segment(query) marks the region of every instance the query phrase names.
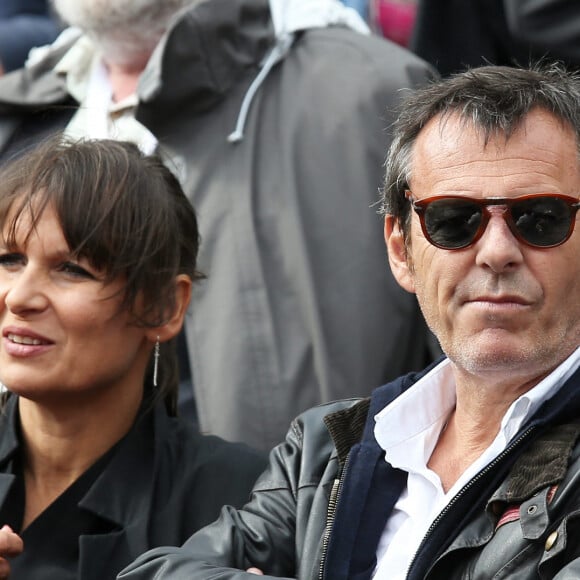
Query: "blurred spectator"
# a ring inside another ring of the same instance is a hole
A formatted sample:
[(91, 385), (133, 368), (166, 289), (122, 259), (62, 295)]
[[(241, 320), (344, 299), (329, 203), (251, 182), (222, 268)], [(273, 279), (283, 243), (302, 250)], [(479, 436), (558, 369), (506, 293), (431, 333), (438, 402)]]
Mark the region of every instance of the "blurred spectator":
[(508, 27), (505, 7), (509, 0), (419, 0), (415, 27), (410, 45), (411, 50), (435, 66), (443, 76), (471, 67), (489, 64), (514, 66), (518, 64), (524, 66), (539, 59), (546, 52), (540, 48), (534, 49), (531, 43), (515, 37)]
[(0, 74), (22, 67), (30, 50), (35, 47), (49, 44), (54, 41), (60, 30), (60, 26), (51, 13), (48, 0), (0, 0)]
[(417, 7), (416, 0), (369, 0), (369, 20), (373, 28), (379, 32), (386, 38), (403, 46), (408, 47), (415, 22)]
[(368, 22), (369, 12), (369, 0), (342, 0), (343, 4), (348, 7), (355, 9), (364, 20)]
[(61, 17), (87, 33), (47, 53), (34, 65), (0, 79), (0, 156), (9, 157), (44, 134), (64, 127), (68, 135), (130, 139), (146, 150), (160, 149), (179, 173), (189, 199), (198, 212), (202, 242), (198, 267), (208, 277), (193, 290), (191, 315), (186, 318), (187, 347), (201, 430), (268, 449), (283, 438), (287, 424), (304, 409), (324, 401), (369, 393), (374, 387), (409, 370), (420, 369), (432, 356), (430, 336), (415, 299), (396, 285), (388, 266), (376, 205), (393, 111), (404, 89), (426, 82), (434, 72), (425, 62), (400, 47), (372, 34), (357, 14), (336, 0), (165, 0), (55, 0)]
[(504, 0), (507, 21), (511, 33), (522, 42), (527, 42), (534, 46), (537, 51), (547, 50), (552, 57), (563, 60), (570, 66), (580, 66), (580, 2), (576, 0)]
[(367, 21), (372, 29), (377, 33), (390, 40), (402, 46), (408, 46), (413, 28), (416, 11), (416, 4), (417, 0), (342, 0), (345, 5), (354, 9)]

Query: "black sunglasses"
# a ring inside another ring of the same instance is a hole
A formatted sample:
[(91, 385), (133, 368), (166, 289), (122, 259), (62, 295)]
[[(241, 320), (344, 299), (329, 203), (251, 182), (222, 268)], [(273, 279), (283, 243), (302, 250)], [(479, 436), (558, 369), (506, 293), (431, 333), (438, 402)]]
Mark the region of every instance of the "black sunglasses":
[(532, 247), (549, 248), (563, 244), (572, 234), (575, 224), (576, 213), (580, 207), (579, 200), (570, 196), (559, 194), (533, 194), (510, 198), (474, 198), (446, 195), (429, 197), (419, 200), (414, 199), (411, 191), (406, 191), (406, 196), (411, 202), (414, 211), (418, 214), (423, 232), (427, 240), (436, 247), (448, 250), (463, 249), (473, 244), (483, 235), (491, 214), (487, 206), (504, 206), (503, 216), (513, 235), (522, 242)]

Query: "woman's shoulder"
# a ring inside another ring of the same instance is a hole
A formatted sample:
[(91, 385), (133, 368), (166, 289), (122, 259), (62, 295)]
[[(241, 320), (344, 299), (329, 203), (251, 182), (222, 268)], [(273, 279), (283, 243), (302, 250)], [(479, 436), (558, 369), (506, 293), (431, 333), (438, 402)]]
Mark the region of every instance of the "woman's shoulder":
[(179, 418), (167, 418), (166, 424), (161, 435), (161, 441), (164, 448), (164, 456), (182, 465), (188, 465), (197, 472), (211, 473), (224, 476), (235, 473), (238, 477), (245, 474), (254, 480), (262, 472), (267, 463), (267, 454), (240, 442), (231, 442), (217, 436), (203, 433), (193, 424)]

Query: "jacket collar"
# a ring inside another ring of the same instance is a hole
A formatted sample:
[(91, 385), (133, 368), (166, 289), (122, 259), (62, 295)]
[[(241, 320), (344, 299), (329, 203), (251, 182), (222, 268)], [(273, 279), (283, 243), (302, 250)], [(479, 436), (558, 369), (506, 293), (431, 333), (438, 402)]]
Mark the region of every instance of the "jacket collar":
[[(240, 78), (248, 70), (256, 69), (267, 50), (274, 40), (272, 24), (267, 0), (207, 0), (195, 4), (177, 19), (170, 31), (159, 43), (141, 77), (138, 90), (140, 100), (145, 106), (154, 101), (160, 106), (167, 107), (184, 99), (191, 100), (199, 111), (205, 110), (220, 99)], [(63, 44), (58, 44), (40, 60), (30, 67), (5, 76), (0, 82), (0, 107), (4, 104), (23, 108), (34, 106), (62, 103), (69, 99), (63, 79), (52, 70), (77, 39)]]
[(379, 448), (374, 436), (375, 415), (403, 392), (409, 388), (418, 380), (427, 373), (435, 366), (441, 362), (442, 358), (433, 363), (423, 371), (402, 376), (394, 381), (374, 390), (370, 398), (363, 399), (353, 406), (331, 413), (323, 419), (330, 434), (337, 451), (339, 463), (343, 465), (350, 450), (355, 444), (363, 441), (368, 445)]
[[(128, 434), (117, 444), (118, 448), (104, 470), (79, 504), (80, 507), (108, 520), (121, 528), (131, 521), (147, 515), (150, 510), (150, 500), (154, 478), (156, 443), (151, 436), (151, 432), (164, 422), (162, 405), (158, 405), (152, 413), (142, 413)], [(140, 493), (135, 493), (137, 484)], [(113, 488), (115, 493), (110, 493)]]
[(256, 68), (274, 40), (274, 34), (267, 0), (207, 0), (195, 4), (178, 19), (168, 34), (160, 41), (140, 79), (139, 94), (141, 101), (145, 103), (154, 99), (163, 102), (195, 96), (200, 111), (207, 108), (213, 100), (226, 93), (246, 71)]
[(4, 431), (3, 435), (0, 439), (0, 466), (4, 465), (12, 456), (16, 452), (20, 445), (17, 433), (17, 416), (18, 398), (12, 395), (7, 393), (7, 398), (5, 406), (0, 415), (0, 428)]
[(384, 461), (384, 452), (374, 438), (374, 417), (383, 407), (412, 385), (422, 375), (412, 374), (400, 378), (374, 391), (371, 398), (362, 400), (353, 406), (325, 417), (325, 422), (335, 444), (341, 467), (341, 486), (325, 562), (324, 578), (339, 580), (356, 577), (359, 570), (373, 571), (370, 563), (375, 561), (376, 547), (389, 514), (406, 483), (406, 473), (393, 468)]
[[(422, 371), (414, 373), (410, 373), (374, 390), (370, 398), (363, 399), (353, 406), (330, 414), (325, 417), (324, 421), (336, 447), (342, 465), (351, 447), (357, 442), (364, 441), (369, 444), (375, 441), (374, 435), (375, 415), (402, 393), (408, 389), (442, 361), (445, 357), (441, 357)], [(521, 432), (530, 427), (540, 427), (545, 425), (560, 424), (576, 421), (580, 408), (580, 397), (578, 393), (577, 385), (580, 380), (580, 367), (565, 383), (558, 394), (545, 401), (522, 428)]]
[[(0, 439), (0, 468), (3, 472), (5, 466), (11, 459), (17, 451), (19, 447), (19, 439), (17, 433), (17, 423), (16, 418), (17, 398), (9, 395), (5, 407), (2, 411), (0, 417), (0, 432), (4, 433)], [(0, 505), (4, 502), (7, 494), (15, 478), (14, 474), (8, 473), (0, 473)]]
[[(117, 450), (103, 471), (79, 504), (82, 508), (112, 524), (113, 532), (96, 535), (80, 536), (79, 580), (89, 580), (102, 578), (115, 568), (122, 569), (127, 563), (127, 554), (142, 552), (148, 547), (147, 528), (142, 522), (151, 521), (152, 501), (154, 497), (154, 484), (157, 467), (156, 463), (160, 457), (159, 446), (168, 433), (170, 420), (165, 411), (164, 405), (160, 402), (151, 412), (142, 413), (125, 438), (119, 442)], [(0, 421), (4, 423), (0, 440), (0, 466), (4, 466), (21, 446), (18, 434), (18, 397), (10, 396)], [(0, 503), (4, 499), (15, 477), (11, 474), (0, 473)]]
[[(514, 464), (508, 476), (489, 500), (490, 507), (497, 501), (503, 505), (516, 504), (525, 501), (544, 488), (560, 483), (564, 478), (568, 470), (569, 464), (580, 433), (580, 422), (554, 426), (541, 434), (534, 443), (534, 445), (525, 450)], [(493, 510), (497, 511), (495, 505)]]
[[(83, 580), (102, 578), (112, 569), (122, 569), (127, 563), (127, 554), (143, 551), (148, 547), (148, 528), (141, 523), (151, 520), (156, 464), (158, 442), (163, 440), (168, 427), (168, 418), (161, 403), (152, 412), (141, 415), (129, 433), (120, 443), (117, 451), (103, 472), (79, 504), (80, 507), (114, 524), (116, 529), (106, 534), (80, 536), (79, 545), (80, 552), (79, 565), (79, 577)], [(157, 436), (151, 436), (151, 429)]]

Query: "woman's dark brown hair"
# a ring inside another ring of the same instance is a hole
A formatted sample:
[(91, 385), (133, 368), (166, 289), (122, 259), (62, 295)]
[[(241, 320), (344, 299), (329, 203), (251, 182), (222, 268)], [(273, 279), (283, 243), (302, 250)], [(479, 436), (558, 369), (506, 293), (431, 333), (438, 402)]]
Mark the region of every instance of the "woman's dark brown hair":
[[(14, 245), (16, 228), (23, 215), (32, 217), (32, 230), (48, 205), (54, 208), (68, 246), (74, 255), (85, 259), (104, 274), (106, 282), (121, 278), (126, 280), (121, 308), (132, 312), (136, 324), (154, 327), (160, 325), (174, 310), (176, 275), (187, 274), (193, 280), (199, 278), (196, 266), (199, 238), (196, 216), (177, 179), (158, 156), (144, 156), (134, 144), (110, 140), (91, 140), (71, 141), (59, 136), (48, 140), (0, 170), (0, 227), (8, 247)], [(171, 412), (175, 412), (178, 381), (174, 340), (161, 346), (158, 394), (164, 397)], [(145, 384), (150, 391), (151, 368)], [(139, 309), (136, 302), (139, 296)]]

